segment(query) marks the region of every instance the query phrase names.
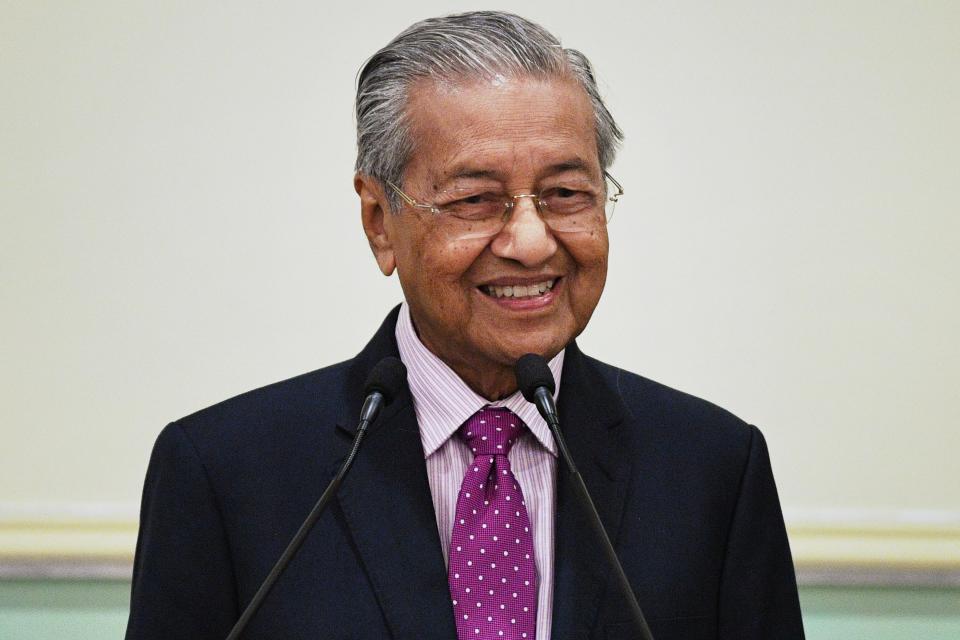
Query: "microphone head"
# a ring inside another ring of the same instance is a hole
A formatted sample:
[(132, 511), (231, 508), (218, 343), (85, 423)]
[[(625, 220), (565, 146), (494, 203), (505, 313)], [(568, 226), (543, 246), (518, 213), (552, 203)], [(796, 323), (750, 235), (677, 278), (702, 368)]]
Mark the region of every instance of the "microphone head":
[(375, 391), (383, 395), (385, 404), (389, 404), (402, 390), (406, 384), (407, 374), (406, 367), (398, 357), (386, 357), (379, 361), (370, 372), (365, 383), (364, 394), (366, 396)]
[(519, 389), (526, 400), (532, 403), (535, 402), (535, 390), (540, 387), (545, 387), (552, 395), (555, 390), (555, 382), (546, 360), (539, 355), (530, 353), (519, 358), (514, 367), (515, 374)]

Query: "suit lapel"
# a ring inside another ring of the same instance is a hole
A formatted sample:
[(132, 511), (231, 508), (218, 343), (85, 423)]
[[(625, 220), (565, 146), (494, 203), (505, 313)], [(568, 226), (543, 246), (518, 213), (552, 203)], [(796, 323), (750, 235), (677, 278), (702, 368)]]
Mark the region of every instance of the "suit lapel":
[[(617, 427), (622, 423), (626, 410), (620, 397), (604, 381), (574, 342), (566, 350), (558, 408), (562, 432), (612, 542), (616, 545), (630, 469), (625, 447), (619, 446)], [(605, 582), (612, 571), (606, 566), (599, 541), (592, 536), (585, 508), (578, 504), (564, 464), (558, 461), (555, 539), (555, 568), (552, 636), (559, 638), (587, 638), (596, 624)]]
[[(409, 391), (405, 388), (403, 394), (385, 409), (379, 420), (368, 431), (352, 468), (339, 491), (338, 501), (393, 638), (442, 639), (456, 638), (456, 632), (446, 575), (418, 426)], [(352, 438), (363, 397), (363, 386), (369, 370), (383, 357), (398, 354), (393, 334), (397, 315), (395, 308), (368, 345), (352, 363), (348, 374), (347, 397), (338, 427)]]

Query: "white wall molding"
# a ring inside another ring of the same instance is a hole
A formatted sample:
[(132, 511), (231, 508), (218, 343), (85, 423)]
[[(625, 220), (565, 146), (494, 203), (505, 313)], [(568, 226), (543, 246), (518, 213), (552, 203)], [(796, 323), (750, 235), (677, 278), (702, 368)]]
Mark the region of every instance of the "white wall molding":
[[(960, 586), (960, 512), (945, 511), (844, 509), (785, 509), (794, 560), (803, 584), (898, 585)], [(99, 503), (21, 505), (0, 503), (0, 578), (25, 577), (49, 578), (54, 577), (122, 578), (129, 575), (137, 534), (136, 507), (128, 504)]]
[(784, 510), (796, 566), (812, 576), (847, 570), (879, 575), (886, 571), (960, 572), (960, 512), (944, 510), (848, 509), (794, 509)]
[(784, 517), (790, 527), (913, 527), (960, 528), (960, 510), (908, 509), (884, 508), (818, 508), (784, 507)]

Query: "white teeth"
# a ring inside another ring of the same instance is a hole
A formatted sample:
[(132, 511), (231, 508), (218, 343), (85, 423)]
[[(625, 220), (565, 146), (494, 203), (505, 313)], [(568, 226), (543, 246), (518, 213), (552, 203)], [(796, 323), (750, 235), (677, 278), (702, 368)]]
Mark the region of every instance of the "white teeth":
[(497, 298), (504, 297), (510, 297), (517, 298), (539, 296), (552, 288), (557, 280), (554, 279), (526, 286), (522, 285), (502, 286), (488, 285), (483, 288), (487, 294)]

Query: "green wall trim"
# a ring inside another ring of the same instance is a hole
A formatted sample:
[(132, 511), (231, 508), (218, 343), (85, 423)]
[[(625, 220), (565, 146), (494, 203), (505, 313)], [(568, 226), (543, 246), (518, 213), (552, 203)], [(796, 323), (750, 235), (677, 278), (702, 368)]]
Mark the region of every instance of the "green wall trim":
[[(908, 588), (801, 587), (800, 596), (808, 640), (957, 640), (960, 636), (960, 589)], [(4, 640), (48, 640), (52, 638), (69, 638), (77, 640), (97, 640), (122, 637), (126, 626), (130, 585), (128, 580), (53, 580), (17, 579), (0, 581), (0, 637)]]

